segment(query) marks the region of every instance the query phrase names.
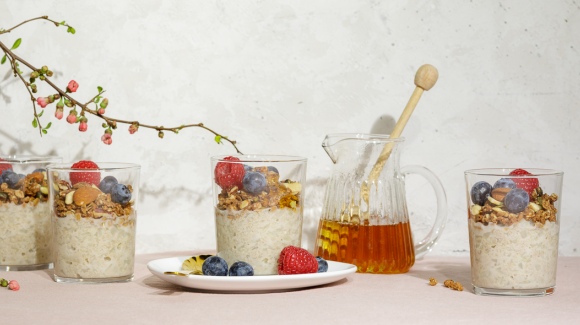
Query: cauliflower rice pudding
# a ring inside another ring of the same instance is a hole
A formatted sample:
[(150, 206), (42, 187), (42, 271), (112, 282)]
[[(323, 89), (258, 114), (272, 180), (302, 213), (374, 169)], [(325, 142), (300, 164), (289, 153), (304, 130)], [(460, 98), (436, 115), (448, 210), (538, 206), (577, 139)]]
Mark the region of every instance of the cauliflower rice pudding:
[[(52, 212), (52, 218), (54, 233), (54, 263), (55, 277), (83, 279), (98, 279), (126, 277), (131, 278), (134, 270), (135, 240), (136, 234), (136, 212), (133, 207), (134, 201), (130, 201), (133, 190), (130, 185), (118, 184), (115, 178), (110, 175), (101, 181), (88, 178), (73, 185), (67, 181), (55, 179), (54, 184), (58, 191), (55, 195)], [(128, 193), (123, 197), (116, 193), (116, 186)]]
[(4, 170), (0, 177), (0, 266), (42, 266), (49, 267), (52, 260), (52, 232), (48, 202), (48, 190), (45, 171), (36, 171), (28, 175), (18, 175), (9, 170)]
[[(535, 188), (529, 197), (525, 190), (520, 196), (516, 197), (520, 189), (514, 188), (502, 188), (494, 186), (493, 192), (485, 199), (483, 206), (477, 204), (471, 205), (469, 217), (469, 232), (471, 260), (472, 284), (477, 287), (495, 289), (529, 289), (555, 287), (558, 252), (559, 225), (556, 221), (557, 211), (553, 204), (558, 198), (557, 194), (548, 195), (543, 193), (540, 187)], [(479, 182), (473, 186), (488, 186)]]
[[(302, 187), (300, 183), (287, 180), (280, 182), (278, 171), (272, 167), (260, 167), (252, 168), (246, 165), (246, 171), (239, 172), (243, 178), (243, 185), (239, 182), (230, 182), (231, 177), (220, 178), (219, 168), (223, 166), (216, 165), (216, 183), (222, 188), (215, 211), (217, 246), (218, 256), (223, 258), (229, 266), (238, 261), (249, 263), (253, 267), (255, 275), (269, 275), (278, 273), (278, 258), (283, 248), (290, 245), (299, 247), (301, 243), (302, 227), (302, 212), (301, 197)], [(243, 168), (241, 164), (228, 164), (237, 165)]]

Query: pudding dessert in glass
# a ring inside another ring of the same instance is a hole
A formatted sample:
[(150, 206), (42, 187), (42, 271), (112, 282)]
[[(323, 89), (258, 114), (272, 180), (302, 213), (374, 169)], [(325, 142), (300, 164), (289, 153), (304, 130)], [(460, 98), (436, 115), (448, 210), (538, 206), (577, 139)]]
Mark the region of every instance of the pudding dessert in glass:
[(59, 163), (61, 159), (56, 157), (9, 156), (2, 156), (0, 160), (0, 271), (20, 271), (52, 268), (52, 232), (48, 200), (48, 184), (46, 166), (52, 163)]
[(49, 166), (50, 208), (53, 229), (54, 277), (57, 282), (73, 282), (94, 283), (130, 281), (133, 277), (134, 265), (137, 209), (140, 165), (120, 163), (95, 163), (88, 161), (81, 161), (74, 164), (57, 164)]
[(301, 247), (303, 197), (306, 171), (306, 158), (289, 156), (243, 155), (233, 157), (220, 156), (212, 158), (213, 193), (215, 213), (217, 248), (217, 255), (225, 260), (229, 266), (238, 261), (248, 263), (253, 267), (255, 275), (266, 275), (277, 274), (278, 258), (283, 248), (290, 245)]
[(489, 169), (469, 170), (465, 172), (468, 203), (468, 221), (470, 246), (472, 284), (476, 294), (487, 295), (540, 296), (552, 294), (555, 290), (560, 220), (561, 193), (563, 173), (558, 170), (528, 169)]

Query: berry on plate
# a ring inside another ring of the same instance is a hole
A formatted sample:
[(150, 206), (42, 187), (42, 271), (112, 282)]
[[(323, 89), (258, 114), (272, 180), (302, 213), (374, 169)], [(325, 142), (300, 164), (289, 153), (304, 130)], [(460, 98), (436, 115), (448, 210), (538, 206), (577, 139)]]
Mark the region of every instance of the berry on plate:
[[(518, 188), (522, 189), (528, 193), (530, 199), (532, 193), (535, 188), (539, 187), (539, 180), (536, 178), (530, 178), (524, 177), (526, 178), (513, 178), (512, 180), (514, 181)], [(530, 175), (532, 174), (527, 171), (522, 169), (516, 169), (511, 172), (510, 173), (509, 175), (517, 176), (524, 175)]]
[(202, 274), (210, 276), (227, 276), (228, 272), (228, 267), (227, 263), (223, 258), (216, 256), (211, 256), (205, 260), (202, 266)]
[(122, 184), (116, 184), (116, 185), (112, 187), (111, 194), (111, 198), (113, 202), (118, 203), (123, 205), (129, 202), (131, 199), (132, 194), (128, 187)]
[(279, 258), (278, 263), (278, 274), (281, 275), (303, 274), (312, 273), (317, 273), (319, 266), (317, 261), (315, 257), (306, 250), (298, 247), (292, 246), (286, 246), (282, 251)]
[[(71, 172), (70, 177), (71, 185), (75, 185), (76, 183), (83, 182), (97, 186), (99, 186), (100, 180), (100, 172)], [(79, 161), (71, 166), (72, 169), (97, 169), (99, 168), (97, 164), (91, 161)]]
[(327, 272), (328, 268), (328, 264), (326, 260), (319, 256), (317, 256), (316, 259), (318, 263), (318, 269), (317, 273), (322, 273)]
[(113, 187), (117, 185), (118, 183), (117, 179), (113, 176), (107, 176), (100, 181), (99, 188), (103, 193), (112, 193)]
[(267, 185), (267, 181), (265, 176), (259, 172), (247, 172), (243, 178), (243, 186), (244, 190), (250, 193), (254, 194), (258, 194), (265, 190)]
[(254, 271), (252, 266), (251, 265), (247, 263), (242, 261), (238, 261), (238, 262), (233, 263), (229, 271), (229, 276), (252, 276), (254, 275)]
[(516, 188), (507, 193), (504, 200), (504, 203), (507, 210), (512, 213), (518, 213), (523, 211), (528, 206), (529, 202), (529, 197), (528, 193), (524, 190), (519, 188)]
[(472, 186), (471, 193), (471, 198), (473, 202), (473, 203), (478, 205), (483, 206), (487, 198), (491, 194), (492, 190), (492, 186), (488, 183), (484, 181), (481, 181), (476, 183)]
[(243, 164), (239, 163), (235, 163), (240, 161), (240, 159), (231, 156), (223, 159), (224, 160), (233, 162), (234, 163), (227, 162), (221, 162), (217, 163), (214, 171), (215, 181), (222, 189), (228, 189), (234, 186), (238, 186), (238, 189), (243, 189), (243, 178), (245, 174), (245, 169)]

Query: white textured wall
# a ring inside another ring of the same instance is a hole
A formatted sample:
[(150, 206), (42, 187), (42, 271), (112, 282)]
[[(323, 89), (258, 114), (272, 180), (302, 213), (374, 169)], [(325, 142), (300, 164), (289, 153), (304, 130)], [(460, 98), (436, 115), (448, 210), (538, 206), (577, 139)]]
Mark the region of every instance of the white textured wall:
[[(580, 116), (580, 2), (576, 1), (313, 1), (10, 1), (0, 1), (0, 27), (7, 28), (27, 19), (45, 14), (58, 21), (65, 20), (77, 29), (74, 36), (45, 22), (34, 22), (0, 38), (8, 46), (21, 36), (24, 42), (16, 52), (37, 66), (47, 65), (56, 72), (55, 82), (64, 87), (71, 78), (81, 85), (75, 97), (88, 100), (101, 85), (110, 101), (107, 115), (168, 126), (198, 121), (238, 141), (243, 152), (302, 155), (309, 159), (305, 246), (311, 247), (327, 177), (332, 165), (320, 145), (325, 134), (341, 132), (389, 132), (413, 90), (413, 74), (421, 64), (430, 63), (440, 69), (439, 83), (423, 97), (405, 131), (407, 141), (401, 164), (421, 164), (436, 172), (448, 192), (449, 224), (434, 254), (468, 254), (464, 169), (511, 166), (554, 168), (565, 171), (562, 216), (561, 255), (580, 255), (580, 222), (577, 206), (579, 191), (580, 134), (577, 130)], [(32, 114), (26, 90), (2, 65), (0, 69), (0, 154), (58, 154), (68, 161), (83, 159), (134, 162), (143, 165), (137, 252), (211, 248), (215, 246), (210, 191), (209, 156), (234, 152), (230, 146), (217, 146), (209, 133), (195, 128), (159, 140), (155, 132), (143, 129), (131, 136), (124, 126), (114, 134), (112, 147), (100, 143), (101, 121), (91, 118), (86, 134), (55, 118), (53, 105), (42, 118), (54, 123), (49, 135), (41, 138), (31, 126)], [(409, 179), (408, 190), (415, 236), (424, 234), (434, 214), (433, 192), (422, 179)], [(37, 95), (48, 95), (46, 86)]]

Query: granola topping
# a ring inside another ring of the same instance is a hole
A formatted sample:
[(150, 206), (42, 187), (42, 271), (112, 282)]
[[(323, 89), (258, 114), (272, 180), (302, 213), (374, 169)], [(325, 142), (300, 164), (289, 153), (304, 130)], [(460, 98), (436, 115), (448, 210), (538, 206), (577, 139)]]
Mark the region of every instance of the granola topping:
[(48, 198), (47, 180), (42, 172), (35, 172), (37, 173), (30, 174), (19, 180), (17, 184), (11, 189), (7, 183), (0, 184), (0, 205), (7, 203), (12, 203), (16, 205), (25, 205), (29, 203), (47, 202)]

